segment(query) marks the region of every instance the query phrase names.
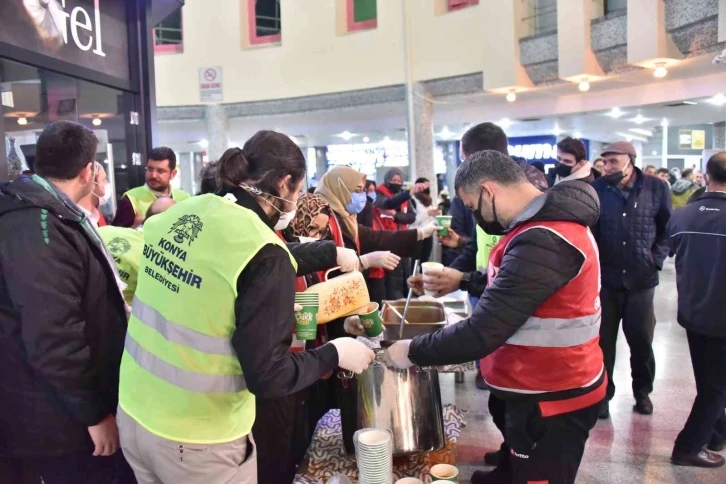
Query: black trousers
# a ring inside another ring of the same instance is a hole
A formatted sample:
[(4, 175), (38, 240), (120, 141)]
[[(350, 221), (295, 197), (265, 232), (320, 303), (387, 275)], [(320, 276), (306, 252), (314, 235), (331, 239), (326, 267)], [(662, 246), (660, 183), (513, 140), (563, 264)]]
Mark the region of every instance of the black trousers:
[(538, 402), (525, 399), (505, 402), (505, 440), (511, 448), (511, 484), (526, 484), (534, 482), (546, 482), (550, 484), (574, 484), (590, 431), (596, 425), (600, 403), (572, 412), (542, 418)]
[(654, 303), (655, 288), (633, 291), (611, 288), (603, 285), (601, 292), (602, 316), (600, 331), (600, 342), (608, 375), (607, 400), (612, 399), (615, 393), (615, 385), (613, 379), (613, 373), (616, 356), (616, 344), (621, 320), (625, 336), (631, 352), (630, 358), (633, 393), (636, 399), (648, 396), (652, 392), (655, 375), (655, 359), (652, 347), (655, 326)]
[(726, 339), (706, 336), (687, 331), (687, 335), (697, 390), (697, 394), (692, 409), (684, 427), (676, 439), (674, 450), (688, 454), (697, 454), (709, 441), (722, 442), (726, 437), (726, 416), (724, 412), (726, 405)]
[(114, 455), (105, 457), (94, 457), (91, 450), (55, 456), (37, 456), (17, 458), (3, 458), (0, 462), (0, 483), (5, 484), (41, 484), (41, 477), (44, 484), (136, 484), (136, 480), (133, 472), (119, 449)]
[[(488, 404), (489, 411), (492, 417), (493, 422), (502, 434), (504, 437), (506, 429), (505, 425), (506, 405), (505, 401), (490, 393)], [(498, 467), (505, 470), (510, 470), (511, 468), (510, 449), (505, 440), (503, 441), (500, 447), (499, 453), (500, 455), (500, 463)]]

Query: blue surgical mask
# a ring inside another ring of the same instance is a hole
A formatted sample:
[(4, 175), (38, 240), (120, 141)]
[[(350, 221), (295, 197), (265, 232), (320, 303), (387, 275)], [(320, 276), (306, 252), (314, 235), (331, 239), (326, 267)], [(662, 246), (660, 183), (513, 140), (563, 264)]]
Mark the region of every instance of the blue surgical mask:
[(367, 197), (365, 193), (351, 193), (351, 202), (344, 206), (345, 210), (351, 215), (360, 213), (365, 207), (366, 203)]
[(371, 192), (368, 192), (367, 194), (368, 198), (370, 198), (372, 202), (375, 202), (377, 198), (377, 192), (375, 191)]

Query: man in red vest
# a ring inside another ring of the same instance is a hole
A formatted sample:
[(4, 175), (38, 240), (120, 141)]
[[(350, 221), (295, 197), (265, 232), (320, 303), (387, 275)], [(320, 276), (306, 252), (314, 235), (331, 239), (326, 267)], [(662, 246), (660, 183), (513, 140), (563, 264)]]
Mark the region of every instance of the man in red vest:
[(472, 476), (471, 483), (529, 483), (574, 484), (589, 432), (597, 421), (599, 406), (605, 395), (607, 377), (599, 344), (600, 308), (600, 270), (597, 246), (588, 227), (597, 221), (599, 213), (598, 196), (588, 184), (580, 181), (564, 182), (543, 193), (529, 183), (522, 169), (508, 156), (496, 151), (482, 151), (472, 155), (458, 169), (455, 180), (457, 194), (472, 212), (479, 225), (486, 233), (504, 235), (490, 254), (488, 284), (470, 318), (434, 333), (398, 342), (388, 349), (385, 356), (389, 365), (400, 368), (461, 363), (482, 358), (481, 371), (492, 392), (505, 402), (505, 440), (511, 449), (511, 469), (498, 468), (488, 474), (478, 471)]

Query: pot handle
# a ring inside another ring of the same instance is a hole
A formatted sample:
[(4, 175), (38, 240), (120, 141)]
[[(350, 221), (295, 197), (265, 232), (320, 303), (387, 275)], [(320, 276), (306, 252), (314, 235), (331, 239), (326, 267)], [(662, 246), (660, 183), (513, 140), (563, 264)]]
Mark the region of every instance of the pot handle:
[(342, 370), (338, 372), (337, 377), (342, 380), (349, 380), (355, 378), (355, 374), (351, 371), (348, 371)]

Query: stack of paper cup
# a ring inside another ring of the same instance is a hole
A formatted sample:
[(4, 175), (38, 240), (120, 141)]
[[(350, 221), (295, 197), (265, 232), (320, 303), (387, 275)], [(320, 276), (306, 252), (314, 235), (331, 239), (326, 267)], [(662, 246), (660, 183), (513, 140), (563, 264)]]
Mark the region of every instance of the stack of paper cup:
[[(424, 276), (430, 271), (432, 270), (436, 271), (440, 271), (444, 269), (443, 264), (434, 262), (426, 262), (422, 264), (422, 272)], [(434, 297), (438, 296), (438, 292), (424, 289), (425, 296), (432, 296)]]
[(295, 293), (295, 303), (303, 307), (301, 310), (295, 313), (296, 323), (296, 337), (300, 340), (315, 340), (317, 333), (317, 317), (319, 306), (319, 294), (315, 293)]
[(392, 446), (393, 440), (390, 431), (383, 429), (368, 428), (357, 431), (354, 435), (354, 442), (356, 449), (356, 459), (359, 471), (359, 484), (390, 484), (393, 478), (392, 471)]

